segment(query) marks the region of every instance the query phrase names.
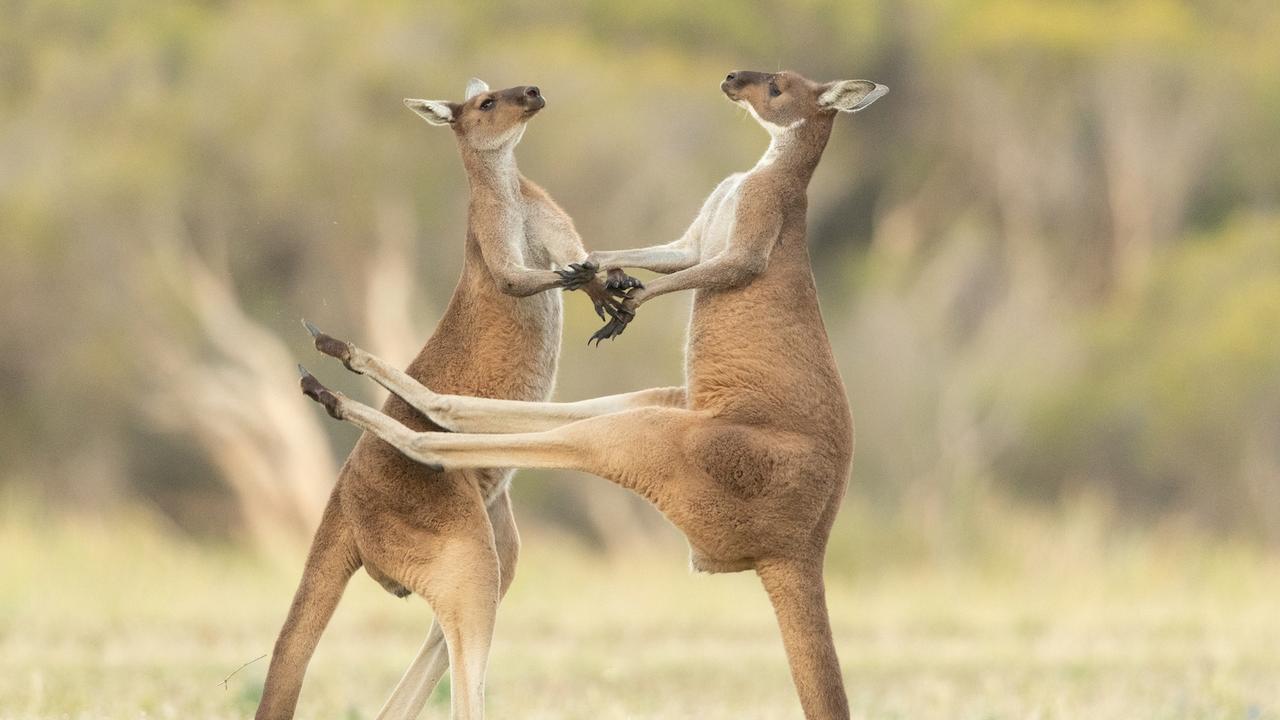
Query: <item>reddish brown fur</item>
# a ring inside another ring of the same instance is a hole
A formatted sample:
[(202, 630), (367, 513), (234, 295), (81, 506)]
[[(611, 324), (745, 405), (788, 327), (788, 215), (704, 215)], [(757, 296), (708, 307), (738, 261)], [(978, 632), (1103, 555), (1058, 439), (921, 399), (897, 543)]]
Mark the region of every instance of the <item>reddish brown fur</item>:
[[(506, 493), (511, 470), (473, 469), (437, 472), (409, 459), (389, 444), (367, 433), (360, 438), (342, 468), (314, 542), (294, 603), (275, 647), (257, 719), (291, 718), (309, 657), (351, 574), (361, 565), (392, 593), (404, 594), (406, 588), (428, 599), (453, 655), (471, 652), (471, 683), (482, 689), (483, 661), (492, 627), (493, 610), (512, 578), (520, 544)], [(406, 371), (419, 381), (457, 394), (531, 401), (545, 401), (552, 390), (561, 338), (561, 301), (559, 292), (540, 292), (565, 283), (552, 269), (587, 257), (571, 220), (542, 189), (519, 174), (510, 154), (528, 118), (543, 106), (536, 88), (521, 87), (493, 93), (486, 89), (463, 103), (434, 103), (449, 109), (453, 126), (472, 188), (462, 275), (437, 329)], [(394, 394), (382, 406), (386, 415), (418, 431), (441, 429)], [(455, 716), (479, 716), (481, 711), (462, 683), (455, 681)], [(597, 296), (604, 294), (602, 284), (593, 277), (586, 287)], [(424, 101), (406, 101), (422, 114)], [(488, 99), (495, 103), (488, 111), (479, 108)]]

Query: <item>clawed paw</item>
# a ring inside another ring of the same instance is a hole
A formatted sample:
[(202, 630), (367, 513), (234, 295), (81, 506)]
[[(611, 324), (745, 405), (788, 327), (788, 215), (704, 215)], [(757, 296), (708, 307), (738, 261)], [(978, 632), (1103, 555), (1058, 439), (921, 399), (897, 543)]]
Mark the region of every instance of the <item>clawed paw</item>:
[(628, 303), (624, 302), (613, 309), (611, 319), (588, 340), (588, 346), (594, 342), (597, 346), (602, 340), (611, 340), (622, 334), (627, 326), (635, 316), (634, 308)]
[(623, 293), (632, 289), (641, 289), (644, 287), (641, 281), (627, 274), (620, 268), (614, 268), (607, 271), (607, 278), (605, 282), (605, 287), (612, 291), (619, 291)]
[(567, 268), (553, 271), (560, 277), (560, 286), (566, 290), (577, 290), (595, 278), (599, 268), (596, 264), (589, 261), (585, 261), (581, 263), (570, 263)]
[(340, 397), (321, 384), (312, 374), (299, 364), (298, 369), (301, 375), (300, 384), (303, 394), (324, 406), (328, 414), (335, 419), (342, 420)]

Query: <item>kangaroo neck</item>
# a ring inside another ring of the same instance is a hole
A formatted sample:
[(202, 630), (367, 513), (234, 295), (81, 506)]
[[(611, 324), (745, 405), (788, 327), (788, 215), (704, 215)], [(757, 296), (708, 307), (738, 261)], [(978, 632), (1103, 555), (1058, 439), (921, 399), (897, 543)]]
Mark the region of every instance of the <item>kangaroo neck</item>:
[(516, 202), (520, 193), (520, 174), (515, 161), (514, 152), (515, 142), (502, 144), (498, 149), (484, 150), (462, 147), (461, 154), (473, 196), (491, 196), (505, 201)]
[(752, 171), (762, 171), (778, 175), (799, 183), (801, 187), (807, 187), (829, 139), (833, 123), (833, 113), (821, 113), (786, 127), (765, 125), (771, 136), (771, 143)]

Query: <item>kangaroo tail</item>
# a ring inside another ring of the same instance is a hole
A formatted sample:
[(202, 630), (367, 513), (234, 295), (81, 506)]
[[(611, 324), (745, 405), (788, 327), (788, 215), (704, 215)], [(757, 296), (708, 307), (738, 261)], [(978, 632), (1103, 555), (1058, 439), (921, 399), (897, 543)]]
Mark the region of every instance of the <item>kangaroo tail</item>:
[(776, 561), (758, 563), (757, 570), (775, 610), (796, 689), (800, 698), (805, 717), (814, 720), (849, 720), (850, 712), (832, 636), (825, 595), (821, 563)]
[(314, 538), (299, 586), (274, 648), (261, 701), (256, 714), (256, 720), (287, 720), (293, 716), (306, 669), (314, 650), (340, 599), (351, 576), (361, 565), (351, 528), (341, 513), (336, 495), (330, 499)]

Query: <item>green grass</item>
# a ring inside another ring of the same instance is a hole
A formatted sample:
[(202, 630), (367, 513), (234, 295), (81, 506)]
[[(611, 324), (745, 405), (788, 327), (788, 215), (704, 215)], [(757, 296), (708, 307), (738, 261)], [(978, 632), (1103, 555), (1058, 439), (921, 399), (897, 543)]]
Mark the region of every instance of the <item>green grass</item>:
[[(1240, 547), (1200, 544), (1193, 538), (1154, 536), (1105, 541), (1075, 525), (1008, 522), (1008, 543), (998, 561), (920, 559), (878, 563), (875, 572), (833, 567), (830, 602), (854, 715), (867, 718), (1226, 718), (1243, 720), (1280, 718), (1280, 571), (1275, 560)], [(110, 522), (40, 521), (11, 511), (0, 528), (0, 718), (241, 718), (253, 714), (267, 662), (252, 663), (222, 687), (219, 682), (242, 663), (269, 651), (300, 569), (300, 557), (273, 565), (233, 549), (192, 544), (137, 518)], [(594, 556), (572, 541), (546, 531), (529, 533), (517, 581), (502, 609), (488, 679), (488, 711), (495, 718), (792, 718), (800, 714), (768, 604), (754, 576), (691, 576), (679, 544), (665, 540), (613, 560)], [(305, 718), (371, 718), (417, 649), (431, 618), (423, 601), (392, 599), (361, 573), (354, 580), (312, 663), (298, 715)], [(447, 690), (441, 689), (427, 711), (431, 717), (447, 717)]]

